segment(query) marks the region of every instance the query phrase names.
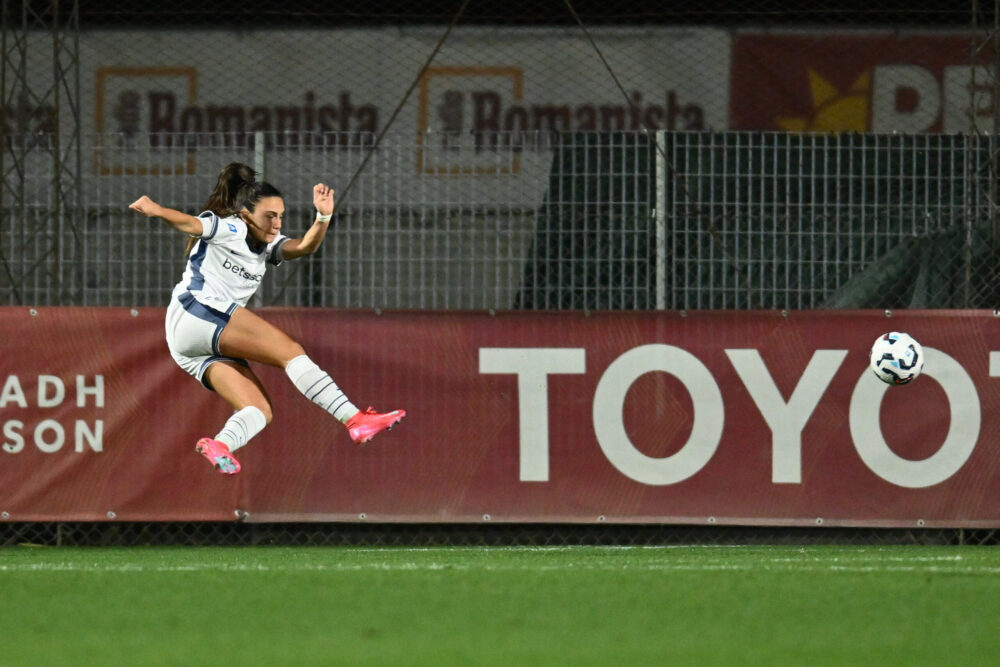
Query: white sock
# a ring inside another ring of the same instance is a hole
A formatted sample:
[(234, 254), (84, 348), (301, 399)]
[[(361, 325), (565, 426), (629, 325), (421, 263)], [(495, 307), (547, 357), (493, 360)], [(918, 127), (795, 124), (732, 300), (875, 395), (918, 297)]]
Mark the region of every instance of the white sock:
[(261, 431), (266, 425), (266, 417), (258, 407), (249, 406), (238, 411), (231, 416), (215, 439), (222, 442), (228, 446), (232, 453), (247, 444), (249, 440)]
[(339, 420), (345, 422), (360, 411), (353, 405), (325, 371), (321, 369), (306, 355), (300, 355), (289, 362), (284, 369), (286, 373), (296, 387), (310, 400), (318, 405)]

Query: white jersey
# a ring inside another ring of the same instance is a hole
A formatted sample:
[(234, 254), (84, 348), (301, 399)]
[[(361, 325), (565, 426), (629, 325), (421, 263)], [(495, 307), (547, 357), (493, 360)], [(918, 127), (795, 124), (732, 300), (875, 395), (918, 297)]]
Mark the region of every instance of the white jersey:
[(187, 293), (203, 304), (225, 311), (232, 302), (244, 307), (262, 283), (267, 263), (277, 266), (283, 259), (281, 249), (288, 237), (280, 234), (269, 245), (259, 244), (249, 237), (246, 223), (238, 217), (219, 218), (214, 212), (207, 211), (197, 216), (202, 222), (203, 230), (189, 255), (187, 265), (181, 280), (175, 287), (172, 294), (172, 299), (181, 299)]

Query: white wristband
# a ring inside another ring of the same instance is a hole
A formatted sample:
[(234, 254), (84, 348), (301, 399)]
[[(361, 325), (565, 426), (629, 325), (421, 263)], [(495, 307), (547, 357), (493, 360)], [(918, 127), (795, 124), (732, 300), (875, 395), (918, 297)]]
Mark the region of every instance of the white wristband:
[(330, 221), (332, 218), (332, 213), (324, 215), (320, 214), (317, 210), (316, 221), (325, 223)]

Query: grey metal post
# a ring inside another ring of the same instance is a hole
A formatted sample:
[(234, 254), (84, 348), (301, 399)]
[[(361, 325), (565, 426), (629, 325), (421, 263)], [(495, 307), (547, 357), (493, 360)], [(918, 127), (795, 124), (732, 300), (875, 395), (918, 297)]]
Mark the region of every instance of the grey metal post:
[(655, 134), (656, 161), (655, 176), (655, 209), (654, 213), (656, 236), (655, 271), (656, 306), (657, 310), (666, 310), (666, 304), (666, 188), (666, 179), (667, 175), (665, 130), (657, 130)]

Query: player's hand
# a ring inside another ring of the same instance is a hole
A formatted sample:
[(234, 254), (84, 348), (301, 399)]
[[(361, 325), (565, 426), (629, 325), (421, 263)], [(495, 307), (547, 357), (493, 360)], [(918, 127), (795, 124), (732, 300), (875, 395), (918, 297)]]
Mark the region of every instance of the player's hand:
[(130, 209), (138, 212), (147, 217), (154, 217), (158, 215), (160, 208), (150, 197), (143, 195), (129, 206)]
[(315, 185), (313, 190), (314, 200), (313, 198), (315, 208), (320, 215), (328, 215), (332, 214), (334, 207), (334, 190), (321, 183)]

